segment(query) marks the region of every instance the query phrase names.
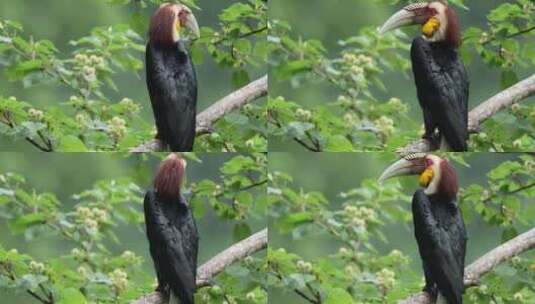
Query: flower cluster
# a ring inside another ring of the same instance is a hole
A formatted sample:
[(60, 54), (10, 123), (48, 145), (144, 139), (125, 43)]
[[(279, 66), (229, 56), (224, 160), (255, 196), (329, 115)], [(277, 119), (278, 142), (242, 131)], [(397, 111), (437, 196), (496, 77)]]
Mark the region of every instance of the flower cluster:
[(377, 219), (376, 213), (373, 209), (366, 207), (358, 207), (351, 205), (346, 205), (344, 208), (344, 217), (346, 222), (355, 227), (359, 229), (366, 229), (367, 225), (367, 222), (374, 221)]
[(105, 209), (93, 208), (91, 209), (87, 207), (82, 206), (78, 206), (75, 211), (77, 220), (76, 218), (77, 223), (82, 224), (84, 228), (89, 235), (97, 235), (100, 223), (104, 222), (108, 220), (108, 213)]
[(97, 70), (102, 70), (106, 68), (106, 64), (104, 58), (99, 56), (93, 55), (89, 55), (80, 53), (75, 55), (74, 60), (75, 69), (81, 72), (84, 79), (89, 83), (97, 81)]
[(383, 293), (385, 293), (392, 289), (395, 283), (395, 273), (387, 268), (383, 268), (383, 269), (376, 273), (376, 279), (378, 284), (383, 291)]
[(118, 116), (114, 116), (111, 120), (108, 121), (109, 129), (109, 133), (112, 138), (115, 142), (118, 142), (125, 134), (127, 129), (126, 126), (126, 121)]
[(33, 109), (35, 108), (30, 108), (28, 111), (28, 116), (30, 120), (35, 121), (40, 121), (44, 118), (44, 114), (41, 110)]
[(118, 292), (120, 292), (125, 291), (128, 285), (128, 278), (127, 274), (124, 270), (120, 269), (115, 269), (114, 271), (108, 274), (113, 285), (117, 291)]

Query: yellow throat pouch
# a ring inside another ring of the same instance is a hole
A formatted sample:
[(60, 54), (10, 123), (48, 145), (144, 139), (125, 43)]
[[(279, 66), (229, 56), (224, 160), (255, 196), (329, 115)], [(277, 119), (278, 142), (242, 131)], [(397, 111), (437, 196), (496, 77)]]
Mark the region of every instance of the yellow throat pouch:
[(422, 31), (425, 36), (429, 38), (433, 36), (434, 33), (438, 30), (440, 26), (440, 21), (437, 19), (439, 18), (432, 17), (423, 25), (422, 30)]
[(420, 175), (419, 182), (420, 186), (425, 187), (427, 187), (430, 183), (434, 175), (432, 169), (427, 169)]

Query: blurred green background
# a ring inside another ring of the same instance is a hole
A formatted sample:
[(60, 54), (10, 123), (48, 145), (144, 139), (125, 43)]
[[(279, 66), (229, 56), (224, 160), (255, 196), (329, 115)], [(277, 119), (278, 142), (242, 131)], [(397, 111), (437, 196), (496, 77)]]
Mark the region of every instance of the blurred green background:
[[(25, 176), (28, 184), (38, 192), (54, 192), (63, 205), (63, 210), (72, 210), (75, 201), (72, 196), (92, 187), (96, 181), (117, 179), (127, 177), (143, 189), (149, 189), (155, 171), (161, 158), (166, 155), (137, 155), (93, 153), (73, 153), (55, 154), (32, 153), (0, 153), (0, 173), (15, 172)], [(213, 213), (211, 208), (205, 207), (204, 217), (197, 218), (200, 240), (199, 265), (234, 243), (233, 236), (233, 227), (236, 222), (219, 218)], [(5, 220), (0, 220), (0, 244), (7, 249), (15, 248), (20, 252), (26, 253), (42, 261), (60, 254), (69, 253), (73, 246), (70, 242), (60, 241), (58, 237), (53, 236), (25, 241), (23, 235), (14, 236), (8, 231)], [(109, 247), (117, 255), (128, 249), (144, 259), (143, 268), (148, 275), (153, 275), (152, 261), (148, 251), (148, 245), (143, 226), (129, 226), (119, 225), (116, 229), (120, 244), (110, 243)], [(197, 182), (204, 179), (219, 180), (219, 169), (224, 163), (238, 155), (231, 153), (200, 154), (201, 163), (189, 159), (187, 169), (187, 183)], [(0, 292), (0, 303), (35, 303), (34, 299), (25, 294), (6, 294), (5, 290)], [(251, 219), (247, 221), (254, 233), (266, 227), (266, 219)], [(141, 203), (138, 210), (142, 211)], [(142, 199), (145, 193), (140, 193)]]
[[(327, 51), (328, 57), (335, 58), (343, 48), (339, 46), (338, 41), (357, 35), (363, 27), (379, 28), (392, 14), (401, 9), (402, 5), (392, 5), (382, 4), (389, 1), (353, 0), (332, 0), (328, 1), (316, 0), (288, 0), (284, 1), (270, 1), (270, 18), (283, 20), (291, 25), (294, 38), (301, 36), (304, 40), (313, 39), (321, 41)], [(292, 87), (290, 81), (281, 82), (271, 76), (270, 81), (270, 96), (274, 97), (283, 96), (288, 100), (301, 104), (306, 108), (335, 101), (340, 93), (331, 84), (316, 82), (306, 82), (300, 87)], [(418, 104), (412, 73), (404, 74), (399, 71), (387, 71), (381, 77), (387, 88), (387, 92), (376, 89), (372, 90), (377, 99), (387, 101), (392, 97), (397, 97), (410, 105), (410, 116), (416, 124), (400, 128), (419, 128), (422, 123), (421, 111)], [(500, 80), (501, 69), (491, 68), (483, 63), (475, 53), (471, 62), (465, 62), (471, 82), (469, 105), (470, 109), (501, 91)], [(499, 5), (511, 1), (497, 0), (481, 0), (479, 1), (465, 1), (469, 11), (456, 7), (463, 29), (474, 26), (486, 29), (486, 15)], [(269, 138), (270, 151), (303, 151), (294, 141), (283, 142)], [(533, 74), (534, 68), (530, 66), (516, 69), (518, 76), (522, 79)], [(419, 35), (417, 27), (405, 29), (411, 38)], [(410, 55), (407, 50), (405, 58), (409, 59)]]
[[(75, 0), (19, 1), (0, 0), (0, 18), (18, 21), (24, 26), (24, 37), (32, 36), (37, 40), (44, 39), (52, 41), (60, 51), (57, 57), (64, 58), (69, 56), (74, 49), (68, 42), (88, 35), (93, 28), (98, 27), (129, 23), (134, 9), (127, 6), (114, 6), (103, 0)], [(198, 107), (199, 112), (205, 109), (216, 101), (232, 92), (234, 88), (231, 81), (231, 69), (223, 69), (217, 66), (209, 55), (205, 54), (203, 63), (196, 66), (197, 75), (199, 84)], [(24, 88), (20, 82), (8, 82), (4, 73), (2, 64), (0, 67), (0, 96), (15, 96), (20, 100), (27, 101), (39, 107), (65, 102), (72, 94), (67, 88), (54, 84), (42, 84), (29, 88)], [(119, 91), (105, 90), (106, 94), (112, 102), (118, 102), (125, 97), (130, 98), (142, 105), (142, 116), (150, 125), (154, 122), (145, 82), (145, 72), (143, 68), (138, 75), (118, 71), (114, 78)], [(200, 27), (207, 26), (218, 29), (218, 16), (223, 9), (240, 0), (197, 0), (197, 4), (202, 10), (194, 10)], [(0, 151), (34, 151), (35, 148), (23, 141), (13, 142), (5, 138), (0, 137)], [(255, 79), (266, 73), (262, 66), (248, 69), (251, 79)], [(144, 10), (147, 23), (156, 7), (149, 7)], [(145, 38), (147, 29), (144, 29), (138, 33)], [(144, 61), (144, 54), (139, 53), (139, 59)]]
[[(288, 174), (294, 178), (293, 188), (297, 191), (302, 188), (305, 192), (316, 191), (323, 193), (326, 198), (330, 203), (329, 210), (342, 209), (342, 203), (347, 200), (340, 197), (340, 193), (358, 187), (364, 179), (377, 179), (384, 169), (399, 158), (393, 153), (307, 153), (302, 154), (288, 153), (270, 153), (269, 160), (269, 172), (280, 171)], [(291, 235), (281, 235), (270, 220), (269, 226), (270, 231), (270, 246), (275, 249), (282, 247), (289, 252), (294, 252), (309, 261), (319, 257), (325, 257), (337, 253), (342, 244), (336, 241), (329, 235), (308, 235), (300, 239), (293, 239)], [(411, 265), (415, 272), (423, 276), (416, 242), (413, 235), (412, 223), (388, 222), (382, 231), (389, 242), (385, 243), (377, 240), (373, 241), (380, 255), (387, 254), (394, 249), (398, 249), (411, 258)], [(453, 163), (457, 171), (461, 187), (475, 183), (485, 186), (487, 178), (486, 174), (502, 162), (516, 158), (517, 154), (479, 153), (466, 154), (465, 159), (470, 168)], [(469, 239), (466, 260), (467, 264), (501, 243), (501, 229), (489, 226), (477, 218), (470, 222), (465, 217)], [(296, 294), (282, 293), (278, 290), (270, 290), (270, 303), (305, 303)], [(402, 183), (405, 194), (411, 196), (418, 187), (418, 181), (416, 177), (405, 177), (397, 179)], [(519, 232), (527, 231), (529, 227), (515, 226)], [(406, 210), (410, 212), (410, 203), (401, 202)], [(526, 205), (534, 203), (523, 201)], [(535, 205), (531, 211), (535, 214)]]

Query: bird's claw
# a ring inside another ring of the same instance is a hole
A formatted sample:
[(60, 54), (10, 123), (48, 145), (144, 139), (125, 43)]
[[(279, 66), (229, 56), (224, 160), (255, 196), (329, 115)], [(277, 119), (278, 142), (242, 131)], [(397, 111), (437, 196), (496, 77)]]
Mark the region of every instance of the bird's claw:
[(432, 150), (433, 150), (440, 146), (440, 136), (435, 134), (424, 134), (422, 137), (422, 139), (427, 141), (429, 144)]
[(429, 294), (431, 298), (433, 303), (436, 302), (437, 297), (438, 295), (438, 291), (436, 286), (432, 286), (426, 285), (423, 289), (423, 291)]

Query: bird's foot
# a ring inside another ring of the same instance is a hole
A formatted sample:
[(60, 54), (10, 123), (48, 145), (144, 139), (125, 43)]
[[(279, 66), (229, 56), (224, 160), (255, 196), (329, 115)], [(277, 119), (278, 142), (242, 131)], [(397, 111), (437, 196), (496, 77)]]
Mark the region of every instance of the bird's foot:
[(423, 289), (423, 291), (429, 294), (432, 300), (432, 303), (435, 303), (437, 299), (438, 293), (438, 291), (436, 285), (430, 286), (431, 285), (426, 285)]
[(436, 134), (429, 134), (427, 133), (423, 135), (422, 138), (423, 139), (429, 142), (431, 149), (434, 150), (438, 147), (440, 146), (440, 136)]
[(165, 295), (166, 296), (170, 295), (169, 294), (169, 286), (161, 285), (160, 284), (156, 287), (155, 291)]

